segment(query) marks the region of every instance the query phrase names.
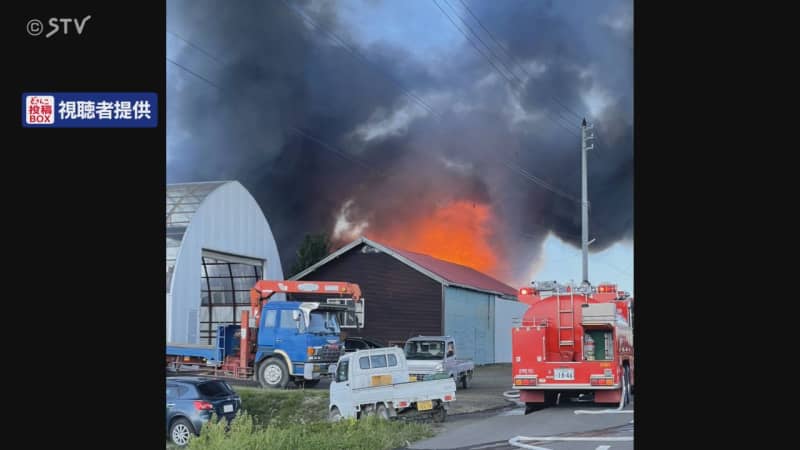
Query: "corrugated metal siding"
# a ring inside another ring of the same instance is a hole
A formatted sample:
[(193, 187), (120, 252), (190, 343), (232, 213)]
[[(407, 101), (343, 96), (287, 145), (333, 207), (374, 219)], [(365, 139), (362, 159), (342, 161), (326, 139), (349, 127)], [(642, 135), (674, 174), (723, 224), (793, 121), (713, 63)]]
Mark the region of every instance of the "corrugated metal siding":
[(494, 362), (494, 297), (486, 294), (459, 288), (449, 287), (445, 291), (445, 334), (455, 337), (457, 348), (457, 358), (462, 359), (471, 359), (477, 364), (489, 364)]
[(508, 363), (512, 362), (511, 336), (512, 330), (512, 323), (515, 318), (521, 319), (525, 312), (529, 308), (527, 304), (516, 301), (505, 300), (495, 297), (495, 312), (494, 319), (495, 323), (494, 330), (495, 362), (500, 363)]
[[(433, 280), (384, 253), (362, 253), (363, 245), (355, 248), (311, 273), (303, 279), (322, 281), (345, 281), (359, 284), (365, 299), (365, 326), (362, 330), (350, 329), (342, 329), (350, 335), (358, 335), (376, 338), (385, 342), (405, 340), (416, 335), (422, 334), (441, 335), (441, 285)], [(323, 296), (293, 296), (294, 299), (304, 299), (310, 301), (320, 301)]]
[[(181, 242), (172, 279), (172, 287), (166, 300), (171, 302), (167, 309), (167, 342), (198, 344), (199, 334), (199, 313), (201, 298), (201, 254), (204, 249), (266, 261), (262, 274), (268, 279), (284, 279), (276, 244), (269, 225), (260, 208), (248, 191), (239, 182), (230, 182), (221, 186), (207, 196), (192, 218)], [(195, 318), (189, 320), (193, 310)]]

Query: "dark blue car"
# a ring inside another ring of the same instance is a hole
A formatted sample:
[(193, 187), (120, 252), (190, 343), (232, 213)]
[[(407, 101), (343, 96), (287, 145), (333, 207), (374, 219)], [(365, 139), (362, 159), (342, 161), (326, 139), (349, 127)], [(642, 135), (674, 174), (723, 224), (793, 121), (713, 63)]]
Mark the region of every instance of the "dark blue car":
[(241, 399), (224, 380), (202, 377), (190, 377), (167, 377), (166, 382), (166, 430), (170, 441), (177, 445), (182, 446), (187, 444), (192, 435), (199, 435), (202, 425), (209, 420), (213, 412), (229, 421), (233, 419), (241, 407)]

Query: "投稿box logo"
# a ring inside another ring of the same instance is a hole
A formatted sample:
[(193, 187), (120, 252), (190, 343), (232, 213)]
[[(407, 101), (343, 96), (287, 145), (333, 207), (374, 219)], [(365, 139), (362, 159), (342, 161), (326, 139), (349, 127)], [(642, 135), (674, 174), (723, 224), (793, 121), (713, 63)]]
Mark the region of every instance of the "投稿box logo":
[(54, 124), (55, 118), (53, 113), (55, 100), (53, 96), (29, 95), (26, 98), (26, 123), (31, 125)]

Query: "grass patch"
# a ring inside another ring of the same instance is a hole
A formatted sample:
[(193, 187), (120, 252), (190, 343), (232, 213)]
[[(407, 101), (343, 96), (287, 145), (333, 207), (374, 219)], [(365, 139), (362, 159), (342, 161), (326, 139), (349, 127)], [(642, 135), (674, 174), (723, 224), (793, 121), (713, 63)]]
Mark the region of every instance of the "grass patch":
[(373, 417), (362, 420), (347, 420), (336, 423), (318, 422), (277, 426), (271, 425), (263, 428), (256, 425), (252, 416), (244, 412), (232, 421), (230, 432), (225, 432), (224, 422), (206, 424), (200, 437), (191, 440), (187, 449), (194, 450), (216, 450), (231, 449), (252, 450), (268, 448), (273, 449), (301, 450), (310, 449), (374, 450), (391, 449), (405, 446), (414, 441), (434, 435), (430, 426), (425, 424), (387, 421)]
[[(374, 417), (358, 421), (346, 420), (336, 423), (327, 423), (327, 412), (329, 401), (328, 390), (275, 390), (233, 386), (242, 399), (242, 412), (231, 424), (231, 429), (226, 434), (223, 423), (207, 422), (202, 429), (201, 436), (191, 439), (188, 449), (194, 450), (251, 449), (289, 449), (293, 450), (316, 449), (341, 449), (370, 450), (391, 449), (407, 446), (411, 442), (434, 435), (431, 425), (380, 420)], [(166, 449), (177, 448), (168, 444)]]
[(273, 390), (244, 387), (234, 387), (242, 400), (242, 409), (252, 416), (255, 425), (260, 427), (273, 426), (280, 426), (324, 421), (327, 417), (327, 410), (329, 402), (328, 392), (324, 390)]

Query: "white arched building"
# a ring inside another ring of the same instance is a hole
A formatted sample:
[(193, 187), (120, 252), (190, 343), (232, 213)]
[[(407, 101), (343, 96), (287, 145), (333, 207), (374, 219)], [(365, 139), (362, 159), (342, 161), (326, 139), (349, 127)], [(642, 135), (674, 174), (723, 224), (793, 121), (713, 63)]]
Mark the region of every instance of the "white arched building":
[(252, 195), (237, 181), (173, 184), (167, 186), (166, 201), (166, 259), (167, 281), (166, 289), (167, 341), (173, 343), (198, 344), (213, 344), (217, 326), (224, 324), (239, 323), (242, 310), (249, 307), (249, 290), (258, 279), (283, 279), (283, 273), (274, 237), (266, 218)]

